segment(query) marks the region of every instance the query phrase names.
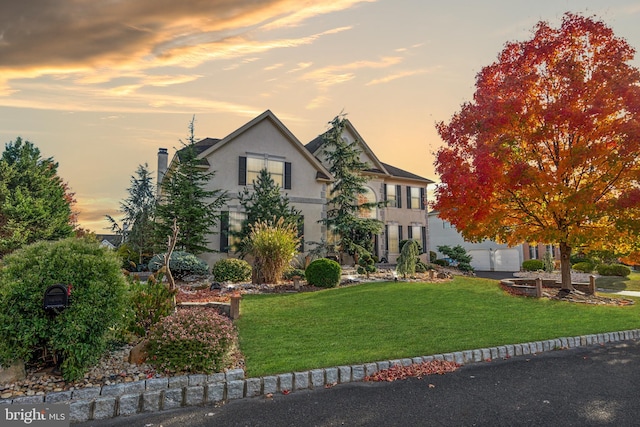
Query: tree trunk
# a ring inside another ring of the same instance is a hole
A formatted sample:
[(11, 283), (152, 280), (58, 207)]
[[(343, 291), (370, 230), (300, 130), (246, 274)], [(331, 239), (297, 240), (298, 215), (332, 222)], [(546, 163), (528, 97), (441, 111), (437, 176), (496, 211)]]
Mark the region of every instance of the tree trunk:
[(572, 284), (571, 273), (571, 268), (570, 257), (572, 249), (566, 242), (560, 242), (560, 258), (561, 280), (561, 289), (567, 291), (573, 291), (574, 289)]

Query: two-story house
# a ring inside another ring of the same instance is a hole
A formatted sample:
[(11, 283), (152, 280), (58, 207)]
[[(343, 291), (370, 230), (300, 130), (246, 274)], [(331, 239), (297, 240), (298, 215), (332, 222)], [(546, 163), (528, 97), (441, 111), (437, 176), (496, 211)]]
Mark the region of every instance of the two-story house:
[[(211, 265), (218, 259), (235, 256), (229, 230), (238, 228), (244, 216), (239, 201), (238, 196), (246, 186), (250, 186), (260, 170), (266, 168), (288, 198), (292, 206), (301, 211), (303, 217), (301, 234), (306, 242), (319, 242), (327, 237), (327, 230), (319, 221), (325, 217), (328, 192), (333, 179), (322, 159), (322, 135), (304, 146), (272, 112), (268, 110), (222, 139), (205, 138), (195, 144), (202, 165), (210, 171), (216, 171), (209, 188), (226, 190), (230, 200), (223, 209), (219, 226), (208, 238), (210, 247), (214, 252), (202, 254), (201, 258)], [(375, 255), (394, 263), (399, 253), (399, 243), (402, 239), (413, 238), (423, 241), (423, 247), (427, 248), (426, 186), (433, 181), (381, 162), (349, 122), (343, 137), (360, 141), (363, 159), (373, 167), (366, 173), (370, 178), (368, 200), (377, 201), (388, 200), (388, 206), (368, 213), (384, 222), (386, 230), (379, 236), (375, 236)], [(179, 156), (175, 155), (169, 164), (167, 149), (161, 148), (158, 153), (158, 189), (166, 172), (179, 162)], [(308, 245), (303, 245), (300, 252), (308, 252)]]

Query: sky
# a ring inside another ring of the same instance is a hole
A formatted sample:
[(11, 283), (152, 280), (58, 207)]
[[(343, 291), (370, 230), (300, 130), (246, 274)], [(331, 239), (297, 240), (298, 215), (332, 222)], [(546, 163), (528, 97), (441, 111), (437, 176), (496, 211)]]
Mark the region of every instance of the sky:
[[(622, 0), (444, 0), (28, 0), (1, 0), (0, 5), (0, 143), (7, 144), (19, 137), (34, 142), (45, 158), (52, 157), (59, 165), (58, 173), (75, 193), (80, 226), (98, 233), (108, 233), (105, 214), (118, 217), (119, 202), (124, 199), (138, 165), (147, 163), (155, 177), (158, 147), (169, 148), (170, 157), (187, 137), (189, 121), (195, 116), (195, 138), (223, 138), (269, 108), (304, 145), (328, 129), (328, 122), (343, 111), (380, 160), (438, 182), (433, 165), (435, 153), (442, 143), (435, 129), (436, 122), (447, 121), (473, 96), (477, 72), (494, 62), (506, 42), (530, 40), (536, 22), (546, 21), (557, 28), (565, 11), (599, 18), (636, 49), (640, 49), (640, 1)], [(640, 69), (640, 58), (632, 63)]]

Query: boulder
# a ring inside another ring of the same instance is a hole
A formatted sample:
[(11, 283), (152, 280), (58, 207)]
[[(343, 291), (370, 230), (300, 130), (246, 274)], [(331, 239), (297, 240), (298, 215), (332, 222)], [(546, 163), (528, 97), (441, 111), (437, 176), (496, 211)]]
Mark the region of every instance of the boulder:
[(7, 367), (0, 367), (0, 384), (12, 383), (12, 382), (24, 380), (26, 377), (26, 372), (24, 362), (20, 361), (16, 361), (11, 365)]
[(142, 364), (147, 360), (148, 356), (148, 344), (149, 344), (147, 340), (143, 340), (131, 349), (129, 355), (128, 362), (132, 364)]

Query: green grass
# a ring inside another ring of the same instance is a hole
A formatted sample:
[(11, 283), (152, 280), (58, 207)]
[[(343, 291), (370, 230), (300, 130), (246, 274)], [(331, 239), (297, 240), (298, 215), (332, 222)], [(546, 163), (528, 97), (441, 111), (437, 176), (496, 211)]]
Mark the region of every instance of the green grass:
[(625, 277), (613, 276), (601, 276), (596, 279), (596, 286), (600, 288), (616, 290), (640, 291), (640, 272), (632, 272), (629, 276)]
[(241, 302), (241, 318), (237, 320), (241, 349), (245, 356), (247, 375), (260, 376), (309, 369), (425, 355), (588, 334), (640, 328), (640, 304), (624, 307), (594, 306), (540, 299), (516, 297), (503, 293), (494, 280), (457, 277), (452, 282), (435, 284), (423, 283), (371, 283), (310, 293), (258, 295), (246, 295)]

